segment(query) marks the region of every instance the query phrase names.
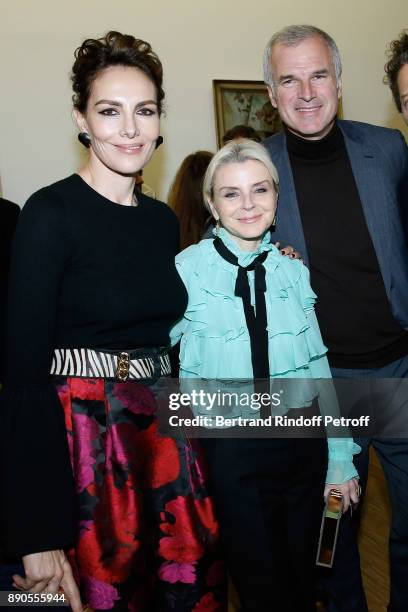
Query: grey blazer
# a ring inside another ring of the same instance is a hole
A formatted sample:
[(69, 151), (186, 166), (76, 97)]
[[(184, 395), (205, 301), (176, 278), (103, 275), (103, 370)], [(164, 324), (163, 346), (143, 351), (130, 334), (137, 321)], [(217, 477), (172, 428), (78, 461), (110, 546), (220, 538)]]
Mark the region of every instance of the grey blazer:
[[(408, 208), (406, 189), (408, 182), (408, 149), (400, 131), (357, 122), (339, 120), (339, 126), (343, 133), (347, 150), (360, 197), (365, 218), (378, 260), (384, 284), (394, 317), (403, 328), (408, 328), (408, 247), (401, 220), (401, 206)], [(273, 235), (273, 241), (279, 240), (283, 245), (290, 244), (300, 251), (308, 266), (308, 255), (296, 195), (294, 182), (286, 145), (286, 137), (283, 131), (265, 140), (263, 144), (267, 149), (279, 173), (280, 189), (276, 221), (276, 229)], [(347, 227), (344, 238), (347, 242)]]

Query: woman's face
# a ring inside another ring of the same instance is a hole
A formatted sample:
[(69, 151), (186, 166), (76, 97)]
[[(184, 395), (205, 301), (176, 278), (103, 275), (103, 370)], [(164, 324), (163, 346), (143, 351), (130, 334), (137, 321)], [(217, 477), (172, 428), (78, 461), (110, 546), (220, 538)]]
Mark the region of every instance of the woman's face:
[(160, 126), (155, 85), (143, 72), (136, 68), (123, 66), (113, 66), (103, 70), (92, 83), (86, 111), (83, 115), (78, 111), (74, 111), (80, 131), (86, 131), (91, 139), (91, 162), (100, 163), (113, 172), (123, 175), (133, 175), (147, 164), (155, 149)]
[(247, 160), (244, 162), (221, 165), (215, 173), (213, 191), (213, 199), (210, 204), (214, 219), (219, 219), (221, 224), (235, 240), (241, 249), (247, 251), (255, 250), (261, 241), (263, 236), (272, 224), (275, 215), (277, 200), (277, 193), (271, 176), (268, 170), (262, 162), (254, 160)]

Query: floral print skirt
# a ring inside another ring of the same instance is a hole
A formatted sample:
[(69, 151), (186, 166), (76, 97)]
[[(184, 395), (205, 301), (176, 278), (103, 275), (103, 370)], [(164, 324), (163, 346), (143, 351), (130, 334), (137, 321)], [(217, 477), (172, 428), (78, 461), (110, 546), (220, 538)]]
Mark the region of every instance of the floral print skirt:
[(158, 431), (156, 385), (148, 386), (136, 381), (118, 382), (108, 379), (65, 377), (57, 376), (55, 382), (64, 411), (71, 459), (79, 505), (78, 541), (69, 558), (80, 587), (83, 603), (96, 610), (128, 610), (136, 612), (209, 612), (226, 610), (226, 587), (224, 569), (219, 554), (218, 525), (213, 512), (213, 503), (208, 493), (202, 453), (196, 442), (181, 435), (177, 438), (163, 437)]

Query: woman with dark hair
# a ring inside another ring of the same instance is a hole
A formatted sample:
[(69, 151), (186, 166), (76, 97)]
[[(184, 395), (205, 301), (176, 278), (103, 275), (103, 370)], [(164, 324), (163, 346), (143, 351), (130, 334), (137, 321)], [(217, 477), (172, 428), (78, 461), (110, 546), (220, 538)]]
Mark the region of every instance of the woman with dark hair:
[(200, 241), (209, 225), (211, 225), (211, 217), (207, 209), (204, 204), (202, 195), (203, 179), (208, 166), (214, 154), (207, 151), (198, 151), (187, 156), (183, 161), (170, 188), (168, 199), (168, 203), (177, 215), (180, 225), (180, 234), (181, 250)]
[[(94, 609), (191, 611), (222, 609), (223, 577), (216, 556), (218, 530), (205, 484), (198, 450), (181, 436), (177, 439), (161, 437), (158, 433), (156, 402), (158, 379), (169, 374), (168, 346), (170, 325), (183, 313), (188, 296), (173, 263), (180, 244), (176, 217), (167, 206), (135, 190), (135, 175), (151, 158), (158, 143), (163, 98), (161, 62), (148, 43), (130, 36), (111, 31), (104, 38), (86, 40), (77, 51), (72, 73), (74, 112), (79, 130), (79, 139), (90, 151), (83, 170), (37, 192), (25, 204), (16, 234), (12, 257), (2, 434), (5, 503), (1, 510), (8, 552), (23, 556), (26, 577), (14, 576), (15, 587), (34, 593), (55, 594), (62, 588), (74, 612), (81, 610), (81, 599)], [(171, 293), (171, 301), (161, 297)]]

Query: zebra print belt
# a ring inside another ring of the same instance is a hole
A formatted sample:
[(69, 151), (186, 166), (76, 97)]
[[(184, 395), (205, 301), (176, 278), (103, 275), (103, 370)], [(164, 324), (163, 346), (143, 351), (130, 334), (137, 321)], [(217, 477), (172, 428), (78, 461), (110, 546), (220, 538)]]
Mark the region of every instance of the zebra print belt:
[(135, 379), (151, 380), (164, 376), (170, 376), (171, 368), (169, 356), (165, 349), (137, 349), (129, 351), (110, 352), (81, 348), (79, 349), (55, 349), (50, 372), (51, 375), (71, 376), (87, 378), (92, 377), (112, 379), (123, 381)]

